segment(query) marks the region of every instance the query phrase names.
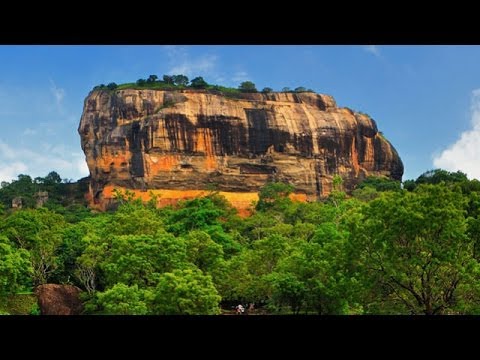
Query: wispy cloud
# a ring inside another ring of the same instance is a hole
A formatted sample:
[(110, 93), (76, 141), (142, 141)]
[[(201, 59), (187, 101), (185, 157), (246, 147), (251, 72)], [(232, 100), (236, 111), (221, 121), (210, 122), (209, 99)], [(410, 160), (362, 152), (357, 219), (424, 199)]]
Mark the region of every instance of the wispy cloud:
[(212, 78), (218, 78), (217, 63), (218, 57), (213, 54), (205, 54), (192, 58), (186, 48), (181, 46), (165, 46), (164, 49), (169, 59), (171, 67), (168, 72), (170, 74), (183, 74), (190, 77), (203, 76), (208, 76)]
[(30, 128), (26, 128), (22, 133), (23, 136), (30, 136), (35, 135), (37, 134), (37, 130), (32, 129)]
[(11, 181), (12, 179), (16, 179), (19, 174), (25, 173), (28, 168), (27, 167), (23, 162), (17, 162), (7, 163), (3, 161), (0, 161), (0, 181)]
[(0, 140), (0, 181), (10, 181), (15, 178), (21, 173), (26, 173), (33, 177), (40, 176), (45, 176), (48, 172), (53, 170), (58, 172), (63, 177), (70, 177), (79, 178), (88, 175), (88, 170), (83, 152), (73, 151), (68, 147), (62, 144), (53, 146), (44, 143), (39, 149), (35, 151), (28, 148), (15, 148), (5, 142)]
[(480, 168), (479, 164), (480, 154), (480, 89), (477, 89), (472, 92), (471, 113), (471, 129), (462, 133), (457, 141), (441, 152), (439, 156), (434, 156), (433, 163), (435, 167), (451, 171), (457, 171), (459, 170), (465, 173), (471, 178), (480, 179)]
[(52, 79), (50, 79), (50, 85), (51, 83), (50, 90), (56, 102), (57, 106), (61, 106), (62, 104), (62, 102), (65, 96), (65, 90), (62, 88), (58, 87)]
[(238, 83), (249, 80), (249, 76), (247, 72), (245, 71), (238, 71), (234, 73), (232, 77), (232, 82), (237, 83)]
[(380, 57), (381, 55), (380, 49), (379, 46), (375, 45), (366, 45), (361, 47), (367, 52), (377, 57)]

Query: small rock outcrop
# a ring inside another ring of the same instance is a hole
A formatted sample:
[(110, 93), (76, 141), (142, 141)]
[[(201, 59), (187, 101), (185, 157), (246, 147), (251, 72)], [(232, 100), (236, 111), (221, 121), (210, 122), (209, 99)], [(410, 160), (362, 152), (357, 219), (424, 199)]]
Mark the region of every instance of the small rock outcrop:
[(48, 201), (49, 197), (48, 192), (46, 191), (39, 191), (34, 195), (36, 202), (36, 208), (43, 207), (46, 202)]
[(37, 287), (35, 291), (40, 309), (42, 315), (80, 315), (83, 310), (83, 305), (79, 297), (81, 291), (78, 287), (70, 285), (50, 284), (45, 284)]
[(21, 197), (16, 197), (12, 199), (12, 208), (15, 209), (21, 209), (23, 205), (23, 202)]

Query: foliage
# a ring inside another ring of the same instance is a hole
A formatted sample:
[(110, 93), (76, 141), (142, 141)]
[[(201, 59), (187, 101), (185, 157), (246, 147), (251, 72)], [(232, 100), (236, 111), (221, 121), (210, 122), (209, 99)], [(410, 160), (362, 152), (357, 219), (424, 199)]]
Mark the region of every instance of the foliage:
[[(146, 81), (148, 83), (153, 83), (157, 81), (158, 77), (157, 75), (152, 74), (151, 76), (150, 74)], [(165, 74), (164, 76), (164, 80), (167, 84), (167, 81), (165, 81)]]
[(467, 177), (466, 174), (460, 171), (455, 172), (451, 172), (441, 169), (437, 169), (433, 170), (430, 170), (420, 175), (415, 181), (411, 180), (406, 180), (404, 183), (404, 188), (412, 192), (418, 185), (423, 184), (438, 184), (442, 182), (449, 184), (462, 184), (475, 185), (479, 181), (474, 181), (470, 182)]
[(424, 173), (418, 177), (415, 181), (417, 185), (422, 184), (438, 184), (443, 181), (447, 183), (450, 182), (463, 182), (468, 180), (466, 174), (460, 171), (454, 172), (449, 172), (445, 170), (439, 169), (434, 169), (436, 170), (431, 170)]
[(300, 86), (302, 87), (298, 87), (293, 90), (297, 93), (305, 92), (308, 92), (307, 88)]
[(257, 92), (257, 91), (256, 87), (254, 83), (250, 81), (244, 81), (246, 82), (242, 82), (239, 87), (239, 90), (243, 92)]
[(117, 283), (116, 285), (102, 293), (97, 293), (97, 304), (100, 308), (100, 312), (105, 314), (120, 315), (144, 315), (148, 312), (146, 300), (148, 297), (148, 292), (140, 290), (137, 285), (132, 286), (128, 286), (122, 283)]
[(187, 86), (189, 81), (188, 77), (184, 75), (174, 75), (173, 78), (173, 83), (178, 86)]
[(33, 315), (33, 310), (38, 309), (37, 299), (35, 295), (31, 293), (20, 293), (18, 294), (13, 294), (6, 296), (0, 298), (0, 315)]
[(386, 177), (380, 177), (370, 176), (358, 184), (357, 189), (363, 189), (367, 187), (370, 187), (374, 189), (379, 192), (390, 191), (398, 191), (401, 189), (401, 185), (399, 181), (393, 180)]
[(259, 200), (255, 208), (259, 211), (263, 211), (274, 208), (281, 209), (289, 205), (291, 201), (288, 196), (293, 192), (294, 188), (292, 185), (284, 183), (278, 182), (273, 182), (267, 184), (260, 189), (259, 196)]
[(208, 85), (208, 83), (202, 78), (204, 77), (197, 77), (191, 80), (191, 87), (197, 89), (203, 89), (207, 87)]
[(58, 266), (57, 250), (62, 241), (62, 234), (66, 224), (62, 216), (43, 208), (36, 210), (23, 210), (15, 212), (10, 216), (0, 228), (4, 232), (11, 242), (15, 243), (18, 247), (29, 251), (31, 263), (33, 268), (33, 279), (34, 285), (44, 284), (48, 281), (53, 272)]
[(35, 315), (33, 316), (40, 315), (41, 315), (41, 311), (39, 306), (37, 302), (35, 302), (31, 307), (29, 313), (29, 315)]
[[(369, 177), (359, 184), (352, 197), (344, 192), (343, 179), (335, 175), (330, 196), (318, 202), (297, 202), (289, 199), (294, 187), (283, 183), (268, 183), (261, 189), (255, 211), (250, 217), (240, 218), (226, 200), (212, 189), (206, 197), (183, 201), (176, 205), (157, 209), (156, 199), (144, 204), (129, 191), (116, 191), (118, 206), (115, 211), (97, 213), (89, 211), (80, 200), (86, 181), (77, 184), (62, 180), (57, 172), (33, 179), (27, 175), (20, 175), (17, 180), (1, 184), (0, 199), (4, 204), (0, 220), (0, 312), (12, 314), (38, 313), (32, 293), (20, 296), (19, 292), (31, 291), (33, 285), (47, 282), (73, 284), (83, 288), (87, 314), (219, 314), (219, 304), (228, 309), (233, 304), (254, 302), (258, 308), (275, 313), (356, 314), (480, 314), (480, 181), (467, 179), (462, 172), (451, 173), (437, 170), (422, 175), (419, 181), (404, 182), (402, 189), (398, 182), (382, 178)], [(37, 191), (48, 191), (50, 199), (43, 207), (34, 209)], [(24, 196), (24, 209), (10, 209), (11, 198)], [(168, 86), (156, 79), (150, 86)], [(231, 93), (241, 96), (238, 89)]]
[(172, 272), (163, 274), (160, 278), (157, 286), (154, 292), (154, 298), (152, 308), (153, 314), (170, 315), (176, 314), (183, 315), (209, 315), (220, 314), (219, 303), (221, 299), (209, 275), (204, 275), (199, 269), (188, 269), (184, 270), (176, 270)]
[(12, 200), (17, 197), (22, 198), (22, 208), (34, 208), (36, 205), (36, 195), (40, 192), (47, 192), (49, 200), (44, 206), (55, 208), (61, 211), (68, 212), (68, 208), (74, 206), (85, 206), (84, 194), (86, 190), (83, 186), (83, 182), (73, 183), (69, 183), (66, 179), (62, 180), (58, 172), (52, 171), (44, 177), (37, 177), (34, 179), (27, 175), (22, 174), (18, 175), (18, 179), (11, 182), (2, 182), (0, 189), (0, 204), (2, 204), (6, 210), (12, 208)]
[(140, 235), (126, 235), (116, 236), (112, 239), (109, 250), (106, 254), (104, 260), (100, 263), (100, 267), (103, 271), (105, 278), (105, 286), (111, 286), (119, 282), (129, 285), (136, 285), (143, 287), (154, 286), (159, 275), (165, 272), (184, 267), (186, 260), (186, 247), (183, 241), (176, 239), (170, 234), (159, 232), (156, 236)]
[(30, 255), (25, 249), (16, 249), (6, 237), (0, 235), (0, 297), (15, 293), (17, 291), (30, 285), (29, 280), (33, 270), (29, 259)]
[(466, 235), (466, 221), (464, 215), (464, 200), (459, 192), (453, 191), (442, 185), (421, 185), (412, 193), (386, 192), (363, 208), (363, 220), (353, 228), (353, 239), (361, 255), (368, 266), (364, 268), (372, 283), (384, 289), (379, 294), (383, 293), (382, 302), (391, 305), (394, 311), (429, 314), (448, 313), (455, 310), (458, 299), (458, 285), (474, 286), (475, 282), (466, 275), (478, 272), (478, 264), (473, 258), (473, 243)]

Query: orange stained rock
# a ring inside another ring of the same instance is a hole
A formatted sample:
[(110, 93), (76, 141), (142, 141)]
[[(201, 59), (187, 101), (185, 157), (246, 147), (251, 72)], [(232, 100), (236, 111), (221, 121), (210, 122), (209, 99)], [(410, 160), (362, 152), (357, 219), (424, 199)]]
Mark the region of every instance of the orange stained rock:
[[(158, 196), (158, 205), (161, 207), (169, 205), (174, 205), (181, 200), (187, 200), (210, 195), (213, 192), (206, 190), (180, 190), (158, 189), (143, 191), (135, 189), (128, 189), (129, 192), (133, 193), (135, 198), (146, 202), (150, 200), (152, 194)], [(258, 193), (223, 192), (223, 191), (218, 192), (218, 194), (225, 197), (228, 202), (235, 208), (238, 210), (239, 216), (244, 217), (251, 215), (251, 211), (258, 199)], [(103, 196), (104, 202), (114, 198), (114, 193), (115, 189), (124, 193), (127, 189), (122, 187), (108, 185), (104, 187)], [(288, 196), (293, 200), (303, 202), (307, 201), (307, 197), (306, 194), (295, 193)]]
[(179, 156), (177, 155), (161, 154), (163, 155), (150, 155), (145, 157), (147, 168), (148, 173), (153, 175), (163, 171), (170, 171), (174, 169), (179, 163)]

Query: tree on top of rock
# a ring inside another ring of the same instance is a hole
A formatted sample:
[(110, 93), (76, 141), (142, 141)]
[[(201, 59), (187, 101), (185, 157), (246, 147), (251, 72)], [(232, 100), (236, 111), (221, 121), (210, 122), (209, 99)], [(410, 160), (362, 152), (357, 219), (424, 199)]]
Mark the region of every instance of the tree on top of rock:
[(187, 85), (189, 81), (188, 77), (184, 75), (173, 75), (173, 80), (175, 85), (180, 86), (187, 86)]
[(147, 80), (146, 82), (150, 83), (154, 83), (158, 78), (158, 76), (156, 75), (150, 75)]
[(256, 87), (254, 83), (250, 81), (244, 81), (246, 82), (242, 82), (239, 87), (239, 90), (243, 92), (257, 92), (257, 91)]
[(198, 89), (203, 89), (207, 87), (208, 85), (208, 83), (202, 78), (204, 77), (197, 77), (191, 80), (191, 87)]

